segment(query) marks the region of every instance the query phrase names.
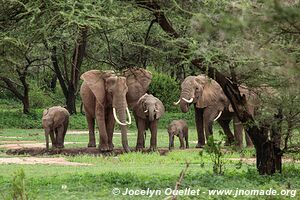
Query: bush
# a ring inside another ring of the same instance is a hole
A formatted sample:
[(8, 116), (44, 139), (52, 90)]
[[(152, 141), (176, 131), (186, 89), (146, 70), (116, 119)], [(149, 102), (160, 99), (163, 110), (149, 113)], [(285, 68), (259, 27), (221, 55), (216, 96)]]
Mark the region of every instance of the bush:
[(153, 72), (153, 77), (151, 83), (149, 87), (149, 93), (160, 99), (164, 105), (167, 111), (172, 112), (180, 112), (179, 107), (173, 105), (173, 102), (177, 102), (180, 95), (180, 84), (174, 79), (168, 75), (163, 73)]
[(29, 99), (31, 108), (45, 108), (51, 106), (53, 104), (53, 100), (51, 99), (49, 95), (45, 94), (47, 93), (45, 92), (36, 85), (38, 84), (31, 84), (30, 86), (29, 95)]

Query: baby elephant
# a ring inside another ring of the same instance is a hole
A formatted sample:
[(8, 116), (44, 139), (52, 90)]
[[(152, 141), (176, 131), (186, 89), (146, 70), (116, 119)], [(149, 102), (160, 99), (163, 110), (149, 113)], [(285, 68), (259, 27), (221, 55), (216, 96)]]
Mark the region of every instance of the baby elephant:
[(180, 141), (180, 148), (183, 149), (185, 148), (184, 142), (183, 139), (184, 137), (186, 144), (186, 148), (190, 148), (189, 147), (188, 140), (188, 128), (187, 123), (183, 120), (173, 120), (169, 125), (168, 129), (169, 137), (169, 147), (170, 151), (173, 147), (174, 149), (174, 135), (178, 136)]
[(146, 94), (141, 97), (138, 101), (136, 106), (133, 108), (134, 114), (135, 117), (138, 130), (137, 144), (136, 149), (138, 150), (142, 150), (145, 146), (145, 140), (144, 136), (145, 132), (149, 127), (151, 132), (150, 147), (150, 151), (154, 151), (157, 147), (157, 127), (159, 118), (164, 114), (165, 110), (165, 109), (162, 102), (157, 98), (152, 95), (150, 95), (146, 93)]
[(66, 109), (60, 106), (55, 106), (50, 108), (43, 111), (42, 124), (45, 131), (46, 143), (46, 148), (49, 149), (49, 134), (50, 134), (52, 145), (52, 147), (63, 148), (64, 146), (64, 140), (66, 132), (68, 127), (70, 114), (69, 113)]

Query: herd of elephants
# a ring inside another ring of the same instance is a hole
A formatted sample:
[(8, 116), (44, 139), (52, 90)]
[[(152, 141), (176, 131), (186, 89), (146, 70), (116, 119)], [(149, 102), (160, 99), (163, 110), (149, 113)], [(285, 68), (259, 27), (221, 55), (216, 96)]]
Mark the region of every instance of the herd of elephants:
[[(147, 92), (152, 79), (152, 74), (147, 70), (140, 68), (129, 68), (117, 74), (113, 71), (90, 70), (80, 75), (83, 82), (81, 86), (80, 93), (84, 108), (89, 131), (89, 138), (88, 147), (96, 147), (95, 132), (95, 121), (97, 122), (100, 137), (99, 146), (100, 151), (112, 151), (114, 147), (113, 142), (113, 136), (115, 121), (120, 125), (122, 141), (122, 145), (125, 152), (130, 152), (127, 136), (127, 125), (131, 124), (130, 108), (133, 112), (138, 132), (137, 139), (136, 150), (142, 150), (145, 146), (145, 130), (150, 129), (151, 134), (150, 145), (150, 150), (155, 150), (157, 147), (157, 129), (160, 118), (164, 115), (165, 109), (163, 103), (157, 98)], [(212, 127), (215, 120), (219, 123), (227, 137), (225, 145), (235, 144), (239, 147), (243, 147), (243, 126), (235, 114), (230, 103), (219, 84), (205, 75), (187, 76), (181, 84), (181, 93), (178, 102), (173, 104), (180, 106), (182, 112), (187, 113), (190, 105), (194, 103), (195, 117), (195, 121), (198, 137), (196, 148), (200, 148), (204, 146), (208, 138), (213, 132)], [(49, 147), (49, 134), (52, 142), (52, 147), (63, 148), (65, 135), (67, 131), (69, 120), (69, 114), (67, 110), (60, 106), (55, 106), (43, 111), (42, 125), (45, 131), (47, 150)], [(168, 128), (170, 149), (174, 147), (174, 135), (178, 136), (180, 143), (180, 148), (188, 148), (188, 128), (187, 124), (184, 120), (178, 119), (171, 122)], [(239, 91), (245, 96), (247, 101), (248, 110), (253, 116), (257, 99), (256, 95), (244, 86), (240, 86)], [(245, 134), (247, 147), (253, 146), (251, 140), (247, 134)], [(230, 129), (230, 123), (233, 119), (234, 135)]]

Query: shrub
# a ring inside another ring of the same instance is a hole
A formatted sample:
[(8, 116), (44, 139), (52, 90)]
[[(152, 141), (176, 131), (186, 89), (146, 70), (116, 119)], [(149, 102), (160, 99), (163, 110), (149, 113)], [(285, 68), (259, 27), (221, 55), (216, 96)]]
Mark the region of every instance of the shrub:
[(178, 99), (180, 95), (180, 84), (173, 78), (166, 74), (155, 72), (153, 72), (153, 77), (151, 83), (149, 87), (149, 93), (160, 99), (164, 105), (167, 111), (172, 112), (180, 112), (178, 107), (173, 105), (173, 102), (177, 102)]
[(53, 102), (52, 102), (53, 100), (48, 96), (50, 95), (46, 95), (46, 92), (45, 92), (36, 85), (38, 84), (31, 84), (30, 86), (29, 97), (31, 108), (43, 108), (51, 106)]

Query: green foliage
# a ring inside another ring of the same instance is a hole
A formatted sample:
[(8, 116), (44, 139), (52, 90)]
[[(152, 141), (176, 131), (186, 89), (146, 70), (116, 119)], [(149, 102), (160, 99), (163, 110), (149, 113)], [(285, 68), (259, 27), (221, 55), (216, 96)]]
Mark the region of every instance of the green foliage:
[(11, 197), (8, 199), (19, 200), (28, 200), (28, 193), (26, 188), (25, 179), (25, 174), (23, 169), (19, 169), (14, 173), (13, 178), (11, 185)]
[(160, 73), (155, 71), (154, 73), (153, 71), (153, 77), (151, 83), (149, 87), (149, 93), (160, 99), (163, 103), (167, 111), (179, 111), (179, 110), (178, 106), (174, 106), (172, 102), (177, 102), (179, 97), (180, 97), (180, 85), (175, 79), (164, 73)]
[(31, 108), (42, 108), (51, 107), (49, 106), (53, 105), (53, 101), (46, 92), (41, 89), (40, 88), (37, 84), (31, 84), (31, 86), (29, 94), (30, 104)]
[(213, 163), (213, 170), (214, 174), (219, 175), (223, 175), (224, 173), (224, 158), (223, 160), (224, 155), (222, 152), (221, 147), (222, 141), (215, 141), (212, 134), (208, 139), (207, 144), (204, 148), (205, 152), (207, 152), (210, 156), (211, 160)]

